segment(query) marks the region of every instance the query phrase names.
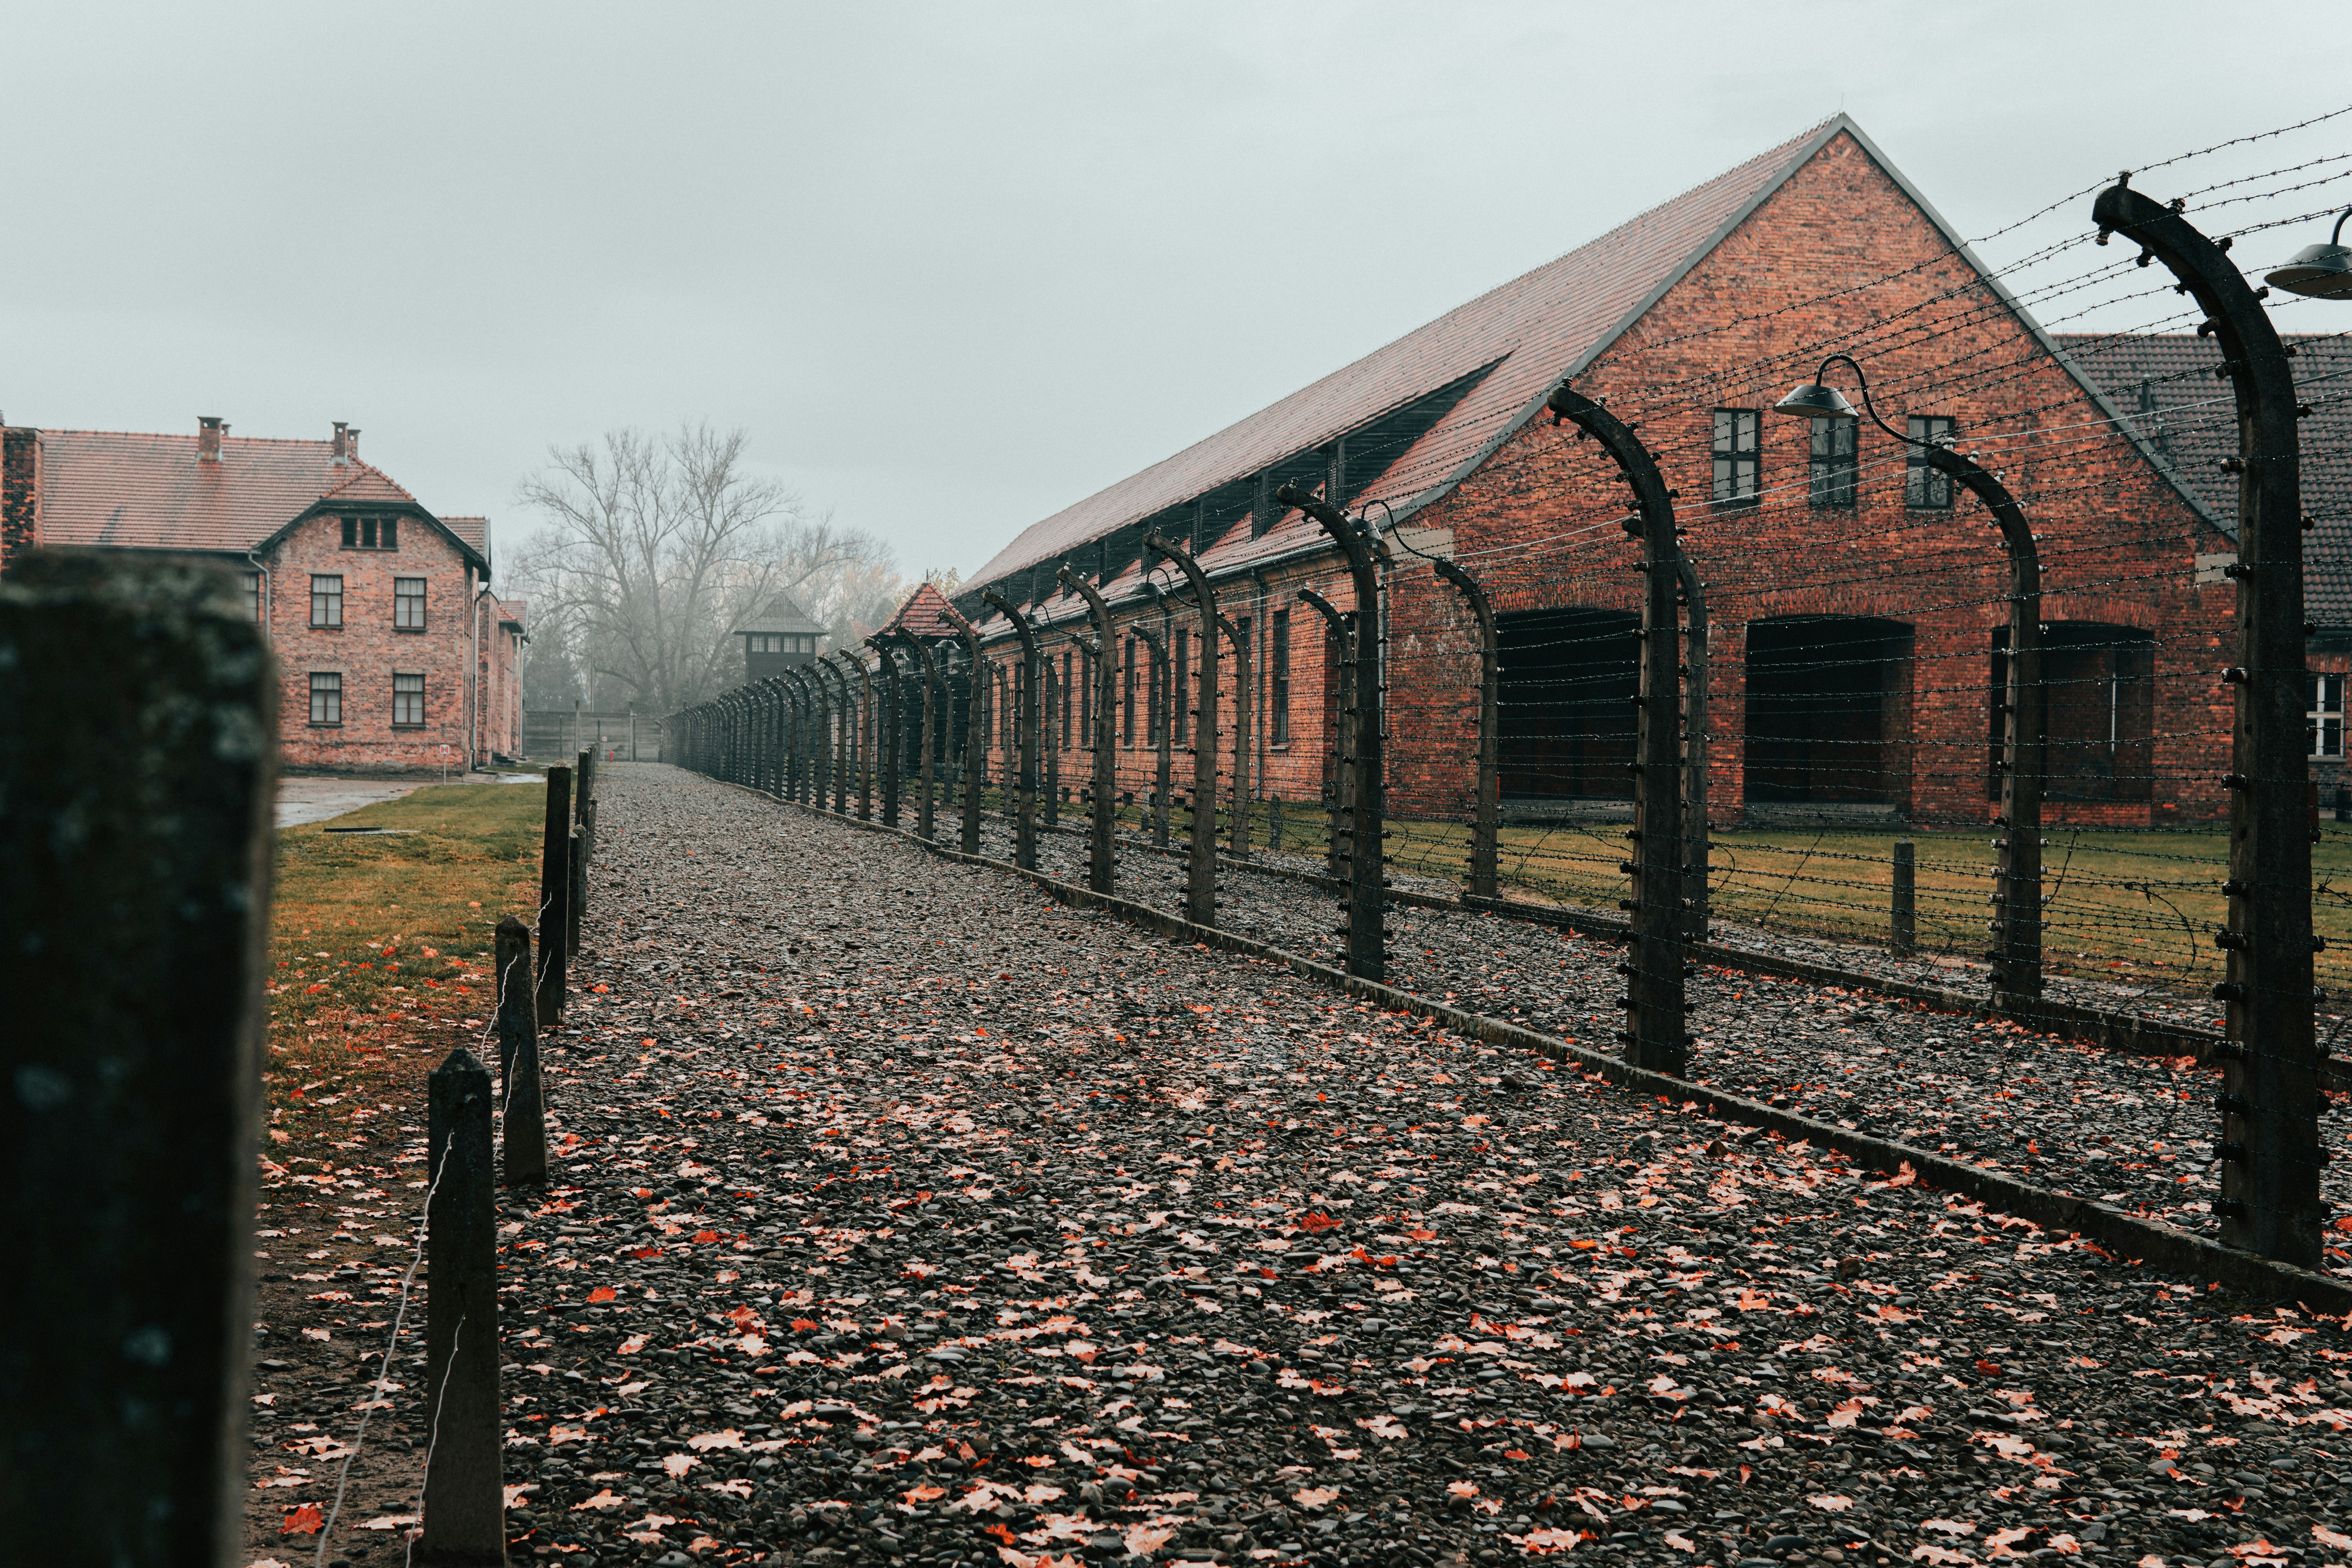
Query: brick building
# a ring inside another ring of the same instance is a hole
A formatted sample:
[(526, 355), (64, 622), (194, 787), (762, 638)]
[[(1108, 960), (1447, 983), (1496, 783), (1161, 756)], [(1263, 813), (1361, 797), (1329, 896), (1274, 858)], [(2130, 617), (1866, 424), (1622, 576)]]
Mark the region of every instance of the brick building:
[(280, 727), (286, 763), (335, 769), (463, 766), (520, 753), (520, 662), (523, 606), (491, 595), (488, 520), (437, 517), (357, 452), (357, 432), (340, 423), (327, 440), (234, 438), (222, 419), (206, 416), (193, 436), (0, 427), (0, 568), (26, 549), (145, 550), (215, 563), (236, 574), (280, 663), (284, 684)]
[[(1543, 411), (1562, 379), (1638, 426), (1673, 489), (1710, 618), (1708, 776), (1714, 819), (1972, 822), (1990, 815), (2007, 616), (2007, 563), (1988, 514), (1876, 426), (1776, 417), (1771, 405), (1832, 352), (1851, 353), (1867, 370), (1876, 409), (1900, 432), (1974, 450), (2020, 497), (2041, 539), (2053, 821), (2158, 826), (2219, 816), (2231, 704), (2215, 675), (2232, 634), (2231, 521), (2101, 355), (2045, 332), (1852, 120), (1841, 116), (1719, 176), (1019, 534), (955, 598), (1004, 667), (1018, 645), (978, 594), (994, 587), (1049, 631), (1085, 625), (1085, 605), (1054, 586), (1064, 563), (1097, 584), (1119, 618), (1121, 790), (1150, 788), (1154, 663), (1131, 629), (1160, 631), (1177, 682), (1197, 666), (1196, 616), (1176, 576), (1140, 549), (1150, 530), (1193, 549), (1233, 628), (1220, 651), (1220, 775), (1232, 777), (1234, 637), (1249, 650), (1251, 795), (1313, 802), (1329, 769), (1331, 647), (1299, 588), (1354, 608), (1345, 563), (1318, 526), (1273, 499), (1289, 482), (1373, 519), (1393, 556), (1375, 613), (1386, 639), (1391, 800), (1405, 813), (1466, 815), (1475, 781), (1476, 639), (1465, 601), (1423, 559), (1450, 557), (1484, 583), (1498, 614), (1504, 672), (1502, 787), (1507, 820), (1618, 816), (1630, 795), (1637, 599), (1622, 480), (1596, 447)], [(992, 723), (991, 769), (1005, 765), (1007, 726)]]

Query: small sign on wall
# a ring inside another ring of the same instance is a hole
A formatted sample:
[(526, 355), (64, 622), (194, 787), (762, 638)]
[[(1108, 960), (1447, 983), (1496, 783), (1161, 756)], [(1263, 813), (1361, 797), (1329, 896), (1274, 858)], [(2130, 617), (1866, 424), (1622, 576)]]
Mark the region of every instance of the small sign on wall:
[(2194, 558), (2194, 586), (2217, 585), (2227, 582), (2226, 569), (2237, 562), (2236, 552), (2198, 553)]

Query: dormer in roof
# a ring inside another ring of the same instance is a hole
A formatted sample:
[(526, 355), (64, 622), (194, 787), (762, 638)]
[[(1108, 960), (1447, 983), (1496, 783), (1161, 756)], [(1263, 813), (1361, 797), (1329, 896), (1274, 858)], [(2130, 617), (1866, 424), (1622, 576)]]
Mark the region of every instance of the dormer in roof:
[(767, 601), (761, 610), (733, 629), (731, 634), (743, 639), (746, 681), (762, 680), (791, 668), (809, 667), (815, 662), (818, 640), (827, 629), (809, 616), (789, 595), (779, 593)]

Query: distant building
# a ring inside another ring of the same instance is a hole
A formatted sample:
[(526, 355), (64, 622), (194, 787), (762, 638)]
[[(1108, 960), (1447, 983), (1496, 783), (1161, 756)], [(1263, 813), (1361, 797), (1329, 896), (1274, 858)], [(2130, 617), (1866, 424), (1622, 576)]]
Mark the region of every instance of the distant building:
[(755, 682), (793, 668), (814, 666), (818, 651), (817, 643), (827, 629), (812, 619), (788, 595), (779, 593), (770, 599), (760, 612), (737, 627), (731, 634), (742, 639), (745, 656), (744, 680)]
[(219, 563), (240, 577), (249, 608), (281, 662), (281, 752), (287, 763), (365, 769), (467, 765), (520, 752), (520, 652), (523, 607), (491, 595), (488, 520), (438, 517), (357, 453), (358, 432), (339, 421), (325, 440), (231, 437), (224, 419), (204, 416), (194, 436), (0, 427), (0, 569), (28, 549), (139, 550)]

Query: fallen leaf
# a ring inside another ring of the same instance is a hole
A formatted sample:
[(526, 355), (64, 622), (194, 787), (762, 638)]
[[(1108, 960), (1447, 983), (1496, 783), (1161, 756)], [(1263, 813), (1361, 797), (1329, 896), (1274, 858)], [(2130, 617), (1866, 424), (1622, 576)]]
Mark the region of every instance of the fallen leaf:
[(1311, 1508), (1324, 1507), (1336, 1500), (1340, 1494), (1337, 1488), (1306, 1488), (1294, 1494), (1294, 1500), (1303, 1507)]
[(1383, 1440), (1398, 1440), (1409, 1437), (1410, 1432), (1392, 1417), (1385, 1415), (1368, 1418), (1357, 1418), (1356, 1425)]
[(1448, 1491), (1456, 1497), (1472, 1498), (1477, 1495), (1479, 1489), (1475, 1483), (1457, 1480), (1448, 1484)]
[(285, 1512), (279, 1533), (307, 1535), (315, 1534), (324, 1528), (325, 1520), (316, 1504), (305, 1503)]
[(1678, 1531), (1669, 1530), (1664, 1533), (1664, 1542), (1673, 1549), (1686, 1552), (1695, 1552), (1696, 1549), (1695, 1542)]
[(1924, 1562), (1933, 1564), (1971, 1564), (1977, 1560), (1966, 1553), (1929, 1543), (1921, 1543), (1912, 1551), (1911, 1559), (1916, 1562)]
[(675, 1478), (682, 1478), (701, 1462), (698, 1457), (687, 1454), (672, 1454), (663, 1457), (663, 1466), (669, 1475)]
[(572, 1506), (572, 1511), (580, 1511), (587, 1510), (606, 1510), (625, 1506), (628, 1500), (625, 1497), (614, 1494), (609, 1488), (604, 1488), (596, 1494)]
[(1175, 1535), (1175, 1531), (1171, 1527), (1156, 1527), (1146, 1524), (1135, 1524), (1125, 1531), (1125, 1542), (1130, 1556), (1150, 1557)]
[(1934, 1518), (1923, 1521), (1919, 1527), (1923, 1531), (1932, 1531), (1957, 1537), (1972, 1534), (1978, 1527), (1975, 1522)]
[(600, 1286), (592, 1290), (586, 1299), (590, 1304), (600, 1304), (616, 1300), (617, 1292), (614, 1288), (607, 1286)]
[(945, 1489), (933, 1485), (920, 1485), (901, 1493), (903, 1500), (910, 1505), (936, 1500), (945, 1495)]
[(2352, 1549), (2352, 1536), (2323, 1525), (2314, 1524), (2312, 1528), (2314, 1536), (2323, 1544), (2336, 1550)]
[(1852, 1507), (1852, 1500), (1843, 1496), (1832, 1495), (1810, 1496), (1807, 1500), (1815, 1508), (1832, 1512), (1844, 1511)]
[(741, 1448), (742, 1443), (740, 1432), (733, 1429), (726, 1429), (719, 1432), (691, 1436), (687, 1440), (687, 1446), (697, 1452), (728, 1448)]

